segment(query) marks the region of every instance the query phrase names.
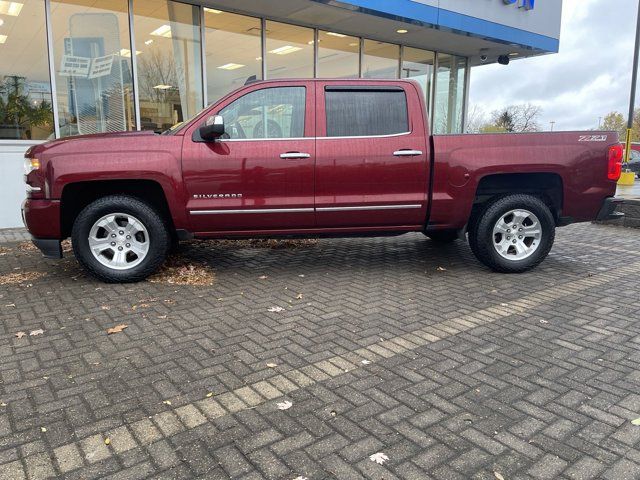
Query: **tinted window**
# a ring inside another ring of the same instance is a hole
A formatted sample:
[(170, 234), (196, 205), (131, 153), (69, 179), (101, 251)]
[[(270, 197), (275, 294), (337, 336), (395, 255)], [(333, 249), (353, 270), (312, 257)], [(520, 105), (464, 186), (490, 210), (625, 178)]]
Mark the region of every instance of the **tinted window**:
[(327, 137), (359, 136), (377, 136), (404, 133), (409, 131), (407, 103), (405, 92), (401, 90), (326, 90)]
[(305, 102), (306, 92), (305, 87), (277, 87), (258, 90), (249, 93), (238, 99), (222, 110), (219, 114), (224, 117), (226, 133), (230, 139), (296, 138), (304, 137)]

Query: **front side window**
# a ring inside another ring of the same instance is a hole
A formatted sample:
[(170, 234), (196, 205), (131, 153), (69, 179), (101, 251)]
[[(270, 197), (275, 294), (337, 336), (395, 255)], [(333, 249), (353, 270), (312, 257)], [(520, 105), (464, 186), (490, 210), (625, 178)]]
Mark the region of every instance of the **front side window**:
[(261, 139), (300, 138), (304, 136), (305, 105), (306, 91), (305, 87), (277, 87), (257, 90), (248, 93), (230, 104), (219, 113), (224, 118), (226, 133), (229, 139)]
[(405, 92), (400, 89), (397, 90), (327, 90), (325, 94), (327, 133), (327, 137), (378, 136), (405, 133), (409, 131), (407, 102)]

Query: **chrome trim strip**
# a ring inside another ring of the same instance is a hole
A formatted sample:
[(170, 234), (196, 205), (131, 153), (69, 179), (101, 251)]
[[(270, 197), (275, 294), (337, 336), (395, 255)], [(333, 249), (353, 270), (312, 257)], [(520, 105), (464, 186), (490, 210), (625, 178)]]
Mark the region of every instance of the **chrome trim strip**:
[(50, 78), (51, 96), (53, 115), (55, 138), (59, 139), (61, 137), (59, 121), (59, 112), (57, 94), (56, 73), (54, 61), (54, 49), (52, 26), (51, 4), (51, 0), (45, 0), (44, 4), (45, 8), (45, 23), (47, 39), (49, 71)]
[(284, 213), (313, 213), (315, 209), (311, 208), (291, 208), (289, 209), (252, 209), (230, 210), (193, 210), (189, 212), (192, 215), (206, 215), (229, 214), (257, 214)]
[(135, 127), (137, 131), (141, 131), (140, 102), (138, 71), (136, 49), (135, 29), (134, 22), (135, 22), (133, 6), (133, 0), (128, 0), (128, 7), (129, 33), (130, 52), (134, 52), (131, 56), (132, 82), (134, 105), (135, 115)]
[(39, 187), (34, 187), (28, 184), (26, 184), (26, 192), (28, 193), (37, 192), (41, 192), (42, 189)]
[(402, 132), (402, 133), (383, 135), (356, 136), (347, 136), (325, 137), (316, 137), (317, 140), (323, 140), (330, 139), (328, 140), (345, 139), (355, 139), (378, 138), (387, 138), (398, 137), (410, 135), (414, 132)]
[(324, 207), (316, 208), (316, 212), (323, 212), (346, 211), (358, 211), (381, 210), (391, 210), (414, 209), (418, 209), (424, 207), (420, 204), (413, 204), (409, 205), (383, 205), (361, 206), (333, 207)]

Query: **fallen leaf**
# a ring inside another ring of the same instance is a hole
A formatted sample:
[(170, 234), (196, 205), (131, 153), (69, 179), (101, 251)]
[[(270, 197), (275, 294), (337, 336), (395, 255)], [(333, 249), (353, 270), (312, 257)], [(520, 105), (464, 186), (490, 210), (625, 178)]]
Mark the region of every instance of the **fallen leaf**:
[(385, 462), (389, 460), (388, 456), (382, 452), (378, 452), (370, 456), (370, 460), (380, 465), (384, 465)]
[(44, 427), (39, 428), (42, 430), (40, 431), (44, 433), (47, 432), (47, 429)]
[(640, 418), (636, 418), (638, 419), (633, 420), (631, 423), (636, 426), (640, 426)]
[(437, 267), (437, 271), (442, 271), (440, 272), (446, 271), (446, 268), (442, 267)]
[(0, 407), (6, 407), (7, 405), (6, 403), (2, 402), (1, 404), (0, 402)]
[(0, 276), (0, 285), (20, 285), (25, 286), (26, 283), (40, 278), (46, 276), (46, 273), (40, 272), (17, 272)]
[(260, 280), (264, 280), (268, 278), (268, 276), (267, 275), (263, 275), (259, 277)]
[(20, 331), (15, 334), (15, 336), (19, 339), (24, 338), (22, 337), (26, 336), (26, 332)]
[(287, 401), (282, 402), (277, 404), (277, 408), (280, 410), (286, 410), (290, 409), (293, 405), (292, 402), (291, 402), (287, 400)]
[(121, 324), (114, 327), (107, 329), (107, 333), (110, 335), (111, 334), (119, 333), (123, 331), (124, 329), (128, 328), (128, 325), (124, 324)]
[(284, 308), (279, 306), (274, 306), (276, 307), (271, 307), (267, 310), (270, 312), (275, 313), (280, 313), (286, 310)]
[(111, 442), (110, 438), (105, 438), (104, 443), (106, 444), (104, 445), (109, 445)]
[(12, 304), (6, 304), (5, 307), (16, 307), (16, 304), (14, 303), (10, 303)]
[(213, 393), (211, 392), (207, 393), (206, 396), (207, 398), (211, 398), (213, 395)]
[(44, 332), (44, 330), (42, 329), (36, 329), (38, 330), (34, 330), (29, 333), (30, 336), (38, 336), (43, 334)]
[(506, 303), (501, 303), (501, 306), (503, 307), (507, 307), (510, 305)]
[(171, 406), (172, 404), (170, 400), (166, 400), (162, 402), (165, 404)]
[(549, 322), (543, 319), (541, 319), (540, 322), (542, 324), (548, 324)]
[(301, 293), (297, 295), (296, 298), (297, 299), (303, 299), (303, 294)]
[(307, 477), (299, 476), (293, 479), (294, 480), (308, 480)]
[(505, 480), (503, 476), (504, 475), (502, 475), (498, 472), (494, 471), (494, 475), (497, 480)]
[(371, 361), (367, 360), (363, 360), (360, 362), (364, 365), (368, 365), (371, 364)]
[(166, 283), (171, 285), (192, 286), (212, 286), (215, 281), (215, 275), (212, 269), (206, 264), (201, 264), (191, 263), (190, 260), (179, 256), (168, 257), (166, 262), (159, 271), (147, 280), (152, 283)]
[(276, 368), (278, 365), (274, 363), (267, 363), (267, 367), (270, 368)]

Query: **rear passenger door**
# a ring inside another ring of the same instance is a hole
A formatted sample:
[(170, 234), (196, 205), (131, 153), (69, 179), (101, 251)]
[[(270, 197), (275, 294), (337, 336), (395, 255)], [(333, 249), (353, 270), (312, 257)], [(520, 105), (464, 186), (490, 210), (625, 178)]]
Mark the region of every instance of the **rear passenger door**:
[(318, 227), (393, 227), (422, 225), (426, 217), (428, 181), (428, 166), (427, 135), (421, 98), (413, 84), (407, 83), (380, 82), (363, 86), (356, 83), (328, 81), (317, 83), (316, 97), (318, 101), (317, 117), (318, 135), (316, 146), (316, 222)]

